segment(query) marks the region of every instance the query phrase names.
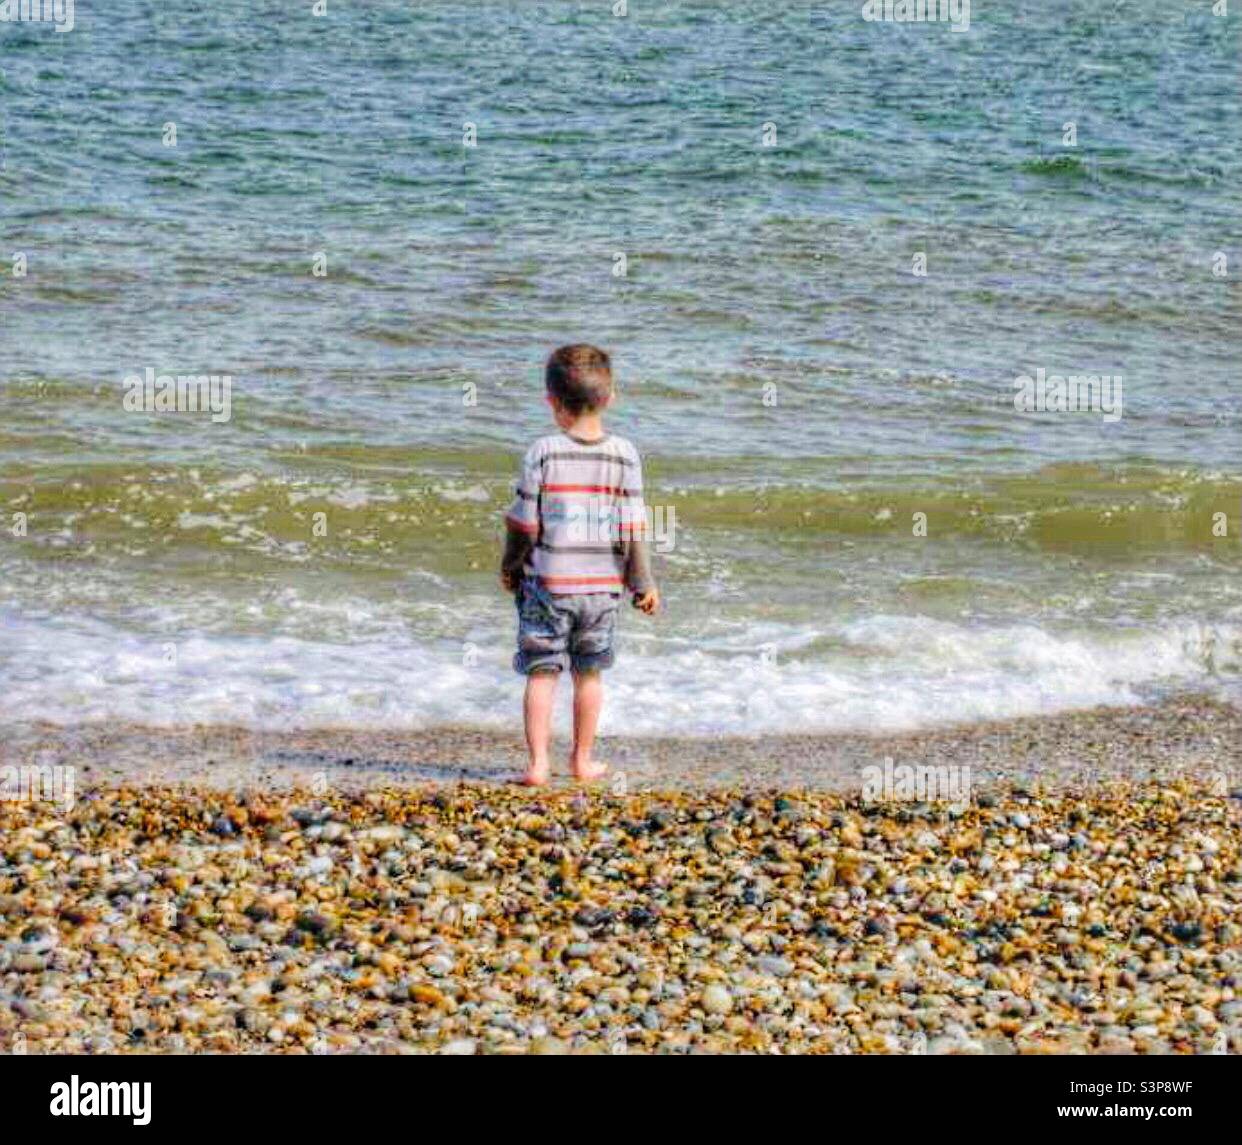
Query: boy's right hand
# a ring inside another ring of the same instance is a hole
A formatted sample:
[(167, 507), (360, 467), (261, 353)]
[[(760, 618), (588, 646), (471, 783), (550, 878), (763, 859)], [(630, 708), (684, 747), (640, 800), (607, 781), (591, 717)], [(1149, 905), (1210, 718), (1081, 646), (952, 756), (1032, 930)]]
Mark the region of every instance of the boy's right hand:
[(658, 611), (660, 604), (660, 595), (658, 589), (653, 588), (647, 592), (634, 594), (632, 602), (635, 608), (647, 615), (651, 615)]
[(504, 590), (510, 593), (516, 593), (518, 586), (518, 578), (516, 573), (510, 570), (502, 569), (500, 573), (500, 581)]

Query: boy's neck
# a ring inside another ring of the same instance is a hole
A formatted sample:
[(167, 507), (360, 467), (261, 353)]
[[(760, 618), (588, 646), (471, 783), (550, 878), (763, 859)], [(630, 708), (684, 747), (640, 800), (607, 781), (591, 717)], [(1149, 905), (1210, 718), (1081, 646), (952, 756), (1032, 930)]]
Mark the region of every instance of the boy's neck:
[(583, 414), (567, 424), (561, 426), (563, 432), (571, 437), (588, 443), (597, 441), (606, 436), (601, 415), (597, 412)]

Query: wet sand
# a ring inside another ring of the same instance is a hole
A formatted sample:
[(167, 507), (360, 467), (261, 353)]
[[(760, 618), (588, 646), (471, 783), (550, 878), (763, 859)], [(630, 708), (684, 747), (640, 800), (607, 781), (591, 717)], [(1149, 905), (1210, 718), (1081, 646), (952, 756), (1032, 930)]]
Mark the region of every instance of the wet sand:
[[(616, 795), (666, 789), (822, 790), (846, 793), (861, 790), (865, 769), (884, 765), (969, 768), (971, 789), (1002, 781), (1053, 788), (1088, 786), (1114, 779), (1138, 780), (1187, 774), (1224, 788), (1242, 785), (1242, 711), (1193, 695), (1150, 707), (1103, 709), (893, 735), (795, 735), (722, 739), (604, 737), (597, 752), (614, 770), (605, 787)], [(351, 792), (377, 785), (470, 782), (505, 783), (521, 773), (524, 751), (516, 712), (512, 734), (456, 728), (409, 732), (338, 730), (263, 732), (217, 727), (167, 729), (117, 724), (59, 727), (43, 724), (8, 725), (0, 742), (0, 765), (74, 765), (78, 789), (132, 782), (238, 788), (284, 788), (317, 784)], [(561, 741), (557, 749), (562, 760), (568, 745)], [(562, 767), (555, 783), (567, 782)]]

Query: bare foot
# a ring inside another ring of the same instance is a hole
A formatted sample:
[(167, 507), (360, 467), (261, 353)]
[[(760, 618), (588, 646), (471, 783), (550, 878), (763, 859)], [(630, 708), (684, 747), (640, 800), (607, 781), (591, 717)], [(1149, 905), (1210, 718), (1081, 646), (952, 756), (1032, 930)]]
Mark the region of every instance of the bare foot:
[(545, 764), (541, 766), (530, 766), (527, 771), (520, 781), (521, 784), (525, 786), (537, 787), (546, 785), (549, 780), (549, 766)]
[(573, 763), (573, 775), (579, 782), (592, 782), (603, 778), (608, 772), (607, 764), (593, 760), (582, 764)]

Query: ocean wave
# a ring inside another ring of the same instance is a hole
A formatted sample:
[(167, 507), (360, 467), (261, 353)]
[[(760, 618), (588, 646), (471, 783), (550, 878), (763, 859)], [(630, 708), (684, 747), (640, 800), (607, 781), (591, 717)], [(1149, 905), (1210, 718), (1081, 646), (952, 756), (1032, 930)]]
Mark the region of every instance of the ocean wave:
[[(779, 543), (837, 539), (910, 539), (916, 520), (923, 521), (928, 538), (960, 537), (1048, 552), (1106, 557), (1133, 552), (1206, 552), (1229, 564), (1242, 559), (1236, 534), (1217, 536), (1219, 513), (1242, 498), (1242, 479), (1216, 470), (1129, 465), (1052, 464), (1024, 473), (986, 473), (949, 481), (936, 473), (874, 476), (833, 488), (813, 465), (789, 465), (784, 483), (758, 479), (757, 463), (743, 459), (671, 468), (657, 460), (649, 466), (648, 501), (674, 511), (680, 529), (762, 535)], [(0, 493), (13, 507), (37, 511), (51, 531), (71, 518), (78, 539), (105, 547), (133, 540), (133, 529), (118, 531), (119, 513), (133, 522), (134, 529), (166, 532), (171, 522), (214, 520), (213, 530), (182, 528), (161, 540), (166, 550), (215, 544), (244, 526), (257, 530), (273, 544), (307, 539), (307, 512), (333, 511), (333, 528), (319, 548), (340, 559), (348, 558), (352, 539), (386, 548), (398, 568), (438, 539), (451, 546), (495, 544), (499, 514), (510, 495), (518, 453), (444, 453), (413, 469), (402, 454), (382, 447), (353, 449), (330, 445), (299, 457), (301, 472), (247, 471), (240, 485), (237, 472), (133, 462), (63, 468), (49, 461), (36, 475), (0, 477)], [(40, 536), (32, 533), (27, 551), (37, 554)]]
[[(1144, 702), (1167, 690), (1236, 691), (1242, 666), (1242, 624), (1186, 619), (1146, 628), (1083, 631), (1046, 629), (1034, 624), (970, 625), (906, 616), (872, 616), (830, 628), (808, 647), (807, 631), (770, 624), (725, 639), (668, 641), (623, 637), (619, 667), (609, 675), (604, 732), (635, 735), (752, 735), (787, 732), (896, 731)], [(0, 719), (70, 723), (120, 720), (159, 726), (219, 724), (275, 729), (330, 727), (414, 729), (448, 725), (518, 727), (521, 683), (508, 664), (510, 635), (480, 630), (473, 640), (424, 640), (398, 630), (349, 642), (204, 633), (177, 640), (137, 634), (97, 620), (67, 620), (0, 612)], [(567, 696), (562, 694), (559, 721), (568, 723)]]

